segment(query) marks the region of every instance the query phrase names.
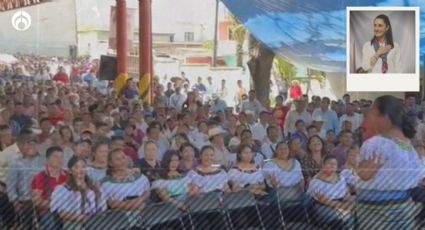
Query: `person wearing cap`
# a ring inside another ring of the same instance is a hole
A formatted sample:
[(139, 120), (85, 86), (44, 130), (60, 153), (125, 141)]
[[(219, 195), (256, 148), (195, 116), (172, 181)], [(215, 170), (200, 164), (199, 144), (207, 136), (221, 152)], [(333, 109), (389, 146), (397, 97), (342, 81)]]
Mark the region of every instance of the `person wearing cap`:
[(227, 105), (225, 101), (221, 99), (217, 92), (212, 94), (212, 99), (211, 103), (210, 112), (213, 113), (223, 112), (224, 113), (226, 111)]
[(226, 147), (225, 148), (224, 140), (224, 136), (226, 133), (223, 129), (218, 126), (213, 128), (208, 131), (208, 134), (210, 141), (211, 144), (214, 149), (215, 154), (214, 159), (214, 164), (219, 164), (224, 166), (226, 163), (226, 156), (230, 154)]
[(32, 190), (31, 185), (33, 178), (36, 174), (44, 169), (46, 158), (37, 152), (37, 141), (35, 136), (28, 130), (23, 130), (17, 138), (17, 144), (18, 150), (16, 153), (19, 157), (13, 162), (7, 175), (6, 183), (7, 185), (7, 192), (10, 202), (12, 202), (16, 212), (20, 216), (21, 222), (20, 224), (26, 229), (31, 229), (33, 214), (33, 209), (31, 200), (32, 196)]
[(317, 130), (317, 134), (323, 139), (321, 140), (326, 140), (326, 137), (327, 131), (323, 128), (324, 122), (323, 118), (320, 116), (316, 116), (314, 117), (313, 118), (313, 124), (316, 128)]
[(328, 97), (324, 97), (321, 102), (320, 104), (320, 108), (315, 110), (313, 113), (313, 117), (315, 117), (320, 116), (323, 120), (324, 124), (323, 125), (324, 130), (334, 130), (334, 132), (338, 135), (340, 131), (340, 124), (339, 120), (335, 111), (329, 109), (330, 104), (330, 100)]

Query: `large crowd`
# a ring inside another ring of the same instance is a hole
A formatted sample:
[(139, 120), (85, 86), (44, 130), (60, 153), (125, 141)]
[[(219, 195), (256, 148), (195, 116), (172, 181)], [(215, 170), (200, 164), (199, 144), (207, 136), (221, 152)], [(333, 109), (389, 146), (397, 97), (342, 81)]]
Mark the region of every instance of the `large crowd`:
[[(19, 64), (0, 66), (0, 220), (2, 229), (95, 229), (105, 223), (104, 229), (113, 229), (114, 224), (126, 229), (155, 225), (161, 229), (168, 228), (220, 229), (227, 227), (241, 229), (252, 227), (276, 229), (290, 222), (304, 222), (316, 227), (339, 229), (416, 229), (424, 215), (421, 206), (424, 201), (422, 182), (425, 170), (424, 123), (425, 104), (418, 105), (416, 97), (400, 99), (389, 96), (378, 97), (375, 101), (364, 100), (352, 101), (347, 93), (337, 102), (324, 97), (302, 95), (298, 90), (287, 99), (284, 95), (277, 95), (272, 106), (269, 99), (263, 102), (257, 101), (255, 90), (246, 90), (240, 80), (237, 89), (227, 89), (225, 79), (220, 87), (213, 85), (211, 77), (190, 82), (184, 74), (170, 82), (155, 81), (153, 88), (155, 97), (151, 105), (140, 100), (137, 84), (130, 79), (117, 97), (111, 83), (97, 80), (97, 63), (85, 59), (70, 61), (18, 54)], [(223, 98), (234, 93), (235, 106), (229, 107)]]

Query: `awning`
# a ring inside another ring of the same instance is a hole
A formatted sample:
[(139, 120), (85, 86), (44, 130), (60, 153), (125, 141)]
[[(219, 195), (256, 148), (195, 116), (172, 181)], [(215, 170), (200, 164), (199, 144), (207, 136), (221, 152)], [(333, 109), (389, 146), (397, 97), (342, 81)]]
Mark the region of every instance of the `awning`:
[(423, 57), (425, 50), (425, 1), (417, 0), (242, 0), (222, 0), (227, 7), (247, 28), (251, 33), (254, 36), (270, 48), (278, 55), (297, 65), (301, 65), (322, 71), (335, 72), (345, 72), (346, 66), (346, 6), (418, 6), (421, 8), (420, 17), (421, 22), (420, 43), (420, 54), (421, 58), (420, 65), (423, 66)]

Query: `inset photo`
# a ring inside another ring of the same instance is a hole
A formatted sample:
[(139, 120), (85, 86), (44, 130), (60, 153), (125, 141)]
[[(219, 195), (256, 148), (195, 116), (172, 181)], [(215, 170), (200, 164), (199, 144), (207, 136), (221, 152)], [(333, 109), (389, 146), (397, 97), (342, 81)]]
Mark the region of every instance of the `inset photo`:
[(419, 7), (347, 7), (347, 91), (419, 91)]

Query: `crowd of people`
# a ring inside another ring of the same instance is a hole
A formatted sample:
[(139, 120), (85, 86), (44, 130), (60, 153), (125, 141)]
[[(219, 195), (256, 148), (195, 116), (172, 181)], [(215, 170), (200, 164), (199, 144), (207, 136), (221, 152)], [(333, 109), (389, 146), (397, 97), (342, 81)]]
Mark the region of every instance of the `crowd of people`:
[[(152, 106), (139, 100), (136, 83), (129, 79), (118, 97), (112, 93), (104, 93), (92, 84), (96, 71), (87, 61), (82, 61), (84, 68), (76, 74), (68, 73), (60, 66), (57, 74), (45, 78), (34, 72), (23, 78), (17, 67), (1, 69), (0, 97), (0, 219), (5, 229), (32, 229), (38, 225), (43, 229), (88, 229), (92, 220), (102, 219), (112, 225), (117, 221), (113, 217), (121, 216), (129, 228), (140, 227), (148, 210), (161, 210), (154, 215), (161, 217), (161, 211), (173, 207), (182, 212), (181, 219), (167, 219), (166, 225), (174, 229), (191, 225), (196, 229), (213, 229), (221, 223), (241, 229), (249, 227), (279, 228), (285, 222), (297, 221), (308, 222), (315, 226), (336, 229), (416, 229), (424, 214), (421, 206), (424, 201), (423, 179), (425, 170), (425, 125), (422, 121), (425, 104), (418, 106), (413, 96), (402, 100), (391, 96), (382, 96), (372, 101), (366, 100), (352, 101), (348, 94), (336, 102), (326, 97), (299, 95), (293, 101), (277, 95), (273, 106), (269, 100), (258, 102), (254, 89), (247, 91), (238, 81), (238, 89), (225, 91), (225, 80), (220, 87), (212, 87), (209, 78), (205, 86), (200, 78), (192, 86), (183, 75), (179, 80), (163, 83), (154, 82), (155, 98)], [(228, 107), (222, 99), (224, 92), (235, 93), (236, 107)], [(193, 203), (207, 201), (206, 197), (218, 199), (195, 209)], [(250, 205), (230, 206), (232, 199), (240, 199)], [(112, 87), (107, 85), (107, 92), (112, 91)], [(44, 65), (38, 61), (34, 66)], [(226, 215), (217, 207), (226, 210)]]

